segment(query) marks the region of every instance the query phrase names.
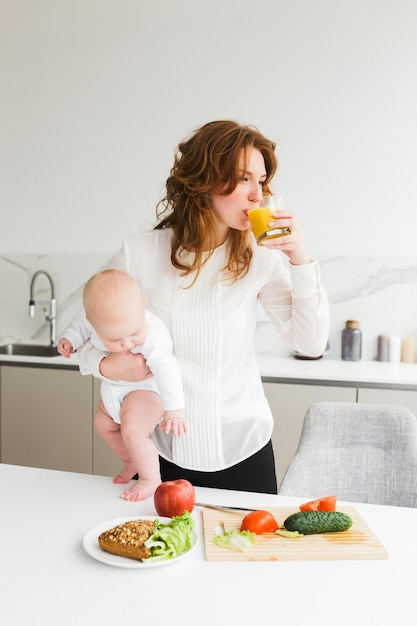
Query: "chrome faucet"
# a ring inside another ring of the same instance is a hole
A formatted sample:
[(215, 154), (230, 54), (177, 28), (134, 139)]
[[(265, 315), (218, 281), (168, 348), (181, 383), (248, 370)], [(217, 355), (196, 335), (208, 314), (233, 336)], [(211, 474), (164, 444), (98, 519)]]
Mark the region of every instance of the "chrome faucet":
[[(56, 346), (56, 304), (54, 283), (50, 275), (45, 270), (39, 270), (33, 275), (30, 286), (29, 315), (32, 319), (35, 315), (35, 308), (36, 304), (42, 304), (45, 315), (45, 319), (50, 323), (50, 345), (54, 347)], [(50, 284), (51, 294), (50, 300), (35, 300), (33, 295), (35, 283), (38, 277), (43, 274), (47, 278)], [(49, 313), (46, 307), (49, 303)]]

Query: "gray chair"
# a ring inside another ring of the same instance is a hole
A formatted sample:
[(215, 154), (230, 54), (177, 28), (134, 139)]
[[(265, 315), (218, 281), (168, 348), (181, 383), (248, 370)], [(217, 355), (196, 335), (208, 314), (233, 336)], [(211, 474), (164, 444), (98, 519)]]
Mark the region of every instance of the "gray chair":
[(333, 402), (312, 404), (305, 416), (300, 441), (296, 452), (288, 467), (278, 494), (304, 497), (310, 499), (334, 495), (340, 500), (398, 506), (417, 507), (417, 420), (414, 414), (404, 407), (392, 405)]

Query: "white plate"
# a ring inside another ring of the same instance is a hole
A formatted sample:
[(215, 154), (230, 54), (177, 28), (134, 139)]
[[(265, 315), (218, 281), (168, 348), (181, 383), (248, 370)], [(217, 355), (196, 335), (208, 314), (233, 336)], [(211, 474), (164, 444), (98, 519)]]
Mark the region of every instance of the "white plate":
[(98, 538), (101, 533), (122, 523), (139, 519), (154, 521), (156, 519), (163, 523), (171, 522), (171, 518), (148, 516), (145, 515), (133, 517), (121, 518), (101, 523), (89, 530), (85, 535), (82, 542), (85, 551), (93, 558), (103, 563), (117, 567), (139, 569), (162, 566), (175, 562), (184, 557), (188, 556), (197, 544), (197, 533), (193, 530), (191, 536), (191, 540), (192, 544), (189, 550), (176, 557), (164, 560), (154, 560), (151, 558), (141, 561), (112, 554), (105, 551), (99, 547)]

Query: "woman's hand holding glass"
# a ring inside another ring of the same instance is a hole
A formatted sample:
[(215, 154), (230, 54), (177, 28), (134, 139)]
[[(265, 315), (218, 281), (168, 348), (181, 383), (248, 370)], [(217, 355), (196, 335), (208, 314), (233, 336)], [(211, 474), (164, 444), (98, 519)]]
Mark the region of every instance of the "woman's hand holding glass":
[(311, 260), (307, 251), (302, 230), (292, 213), (286, 210), (281, 196), (265, 196), (261, 202), (261, 207), (270, 208), (271, 214), (268, 223), (268, 231), (267, 236), (262, 237), (258, 243), (268, 248), (279, 250), (285, 254), (293, 265), (309, 264)]
[(294, 217), (291, 213), (287, 212), (280, 214), (279, 219), (272, 221), (273, 226), (285, 223), (291, 229), (291, 233), (287, 235), (273, 239), (266, 240), (262, 245), (268, 248), (278, 250), (285, 254), (293, 265), (301, 265), (310, 263), (311, 259), (308, 253), (304, 238), (303, 231)]
[(284, 204), (281, 196), (264, 196), (261, 201), (260, 206), (249, 210), (248, 215), (252, 230), (257, 241), (258, 245), (262, 245), (265, 241), (288, 234), (291, 232), (288, 226), (282, 223), (275, 222), (275, 227), (271, 222), (273, 215), (284, 212)]

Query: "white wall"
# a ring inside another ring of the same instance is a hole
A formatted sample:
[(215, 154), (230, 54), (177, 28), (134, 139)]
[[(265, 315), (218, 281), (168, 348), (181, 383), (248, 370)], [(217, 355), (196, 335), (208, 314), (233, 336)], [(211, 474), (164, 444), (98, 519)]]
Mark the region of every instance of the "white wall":
[(175, 146), (193, 128), (211, 119), (230, 118), (253, 124), (277, 141), (280, 166), (275, 188), (285, 196), (286, 205), (298, 215), (313, 255), (415, 256), (417, 105), (417, 3), (413, 0), (145, 0), (0, 0), (0, 204), (1, 208), (0, 253), (110, 253), (117, 249), (122, 238), (153, 222), (155, 206), (169, 171)]
[(377, 334), (417, 335), (416, 173), (417, 169), (417, 1), (409, 0), (0, 0), (0, 342), (28, 338), (45, 340), (48, 331), (41, 312), (34, 321), (26, 315), (30, 280), (36, 269), (46, 269), (53, 275), (58, 291), (58, 326), (61, 333), (79, 306), (83, 282), (119, 247), (122, 238), (154, 223), (156, 202), (160, 198), (177, 143), (197, 126), (214, 119), (229, 118), (253, 124), (276, 141), (280, 167), (275, 187), (302, 224), (312, 257), (318, 258), (331, 306), (331, 341), (336, 358), (340, 353), (340, 335), (346, 319), (359, 319), (364, 333), (364, 358), (375, 358)]

